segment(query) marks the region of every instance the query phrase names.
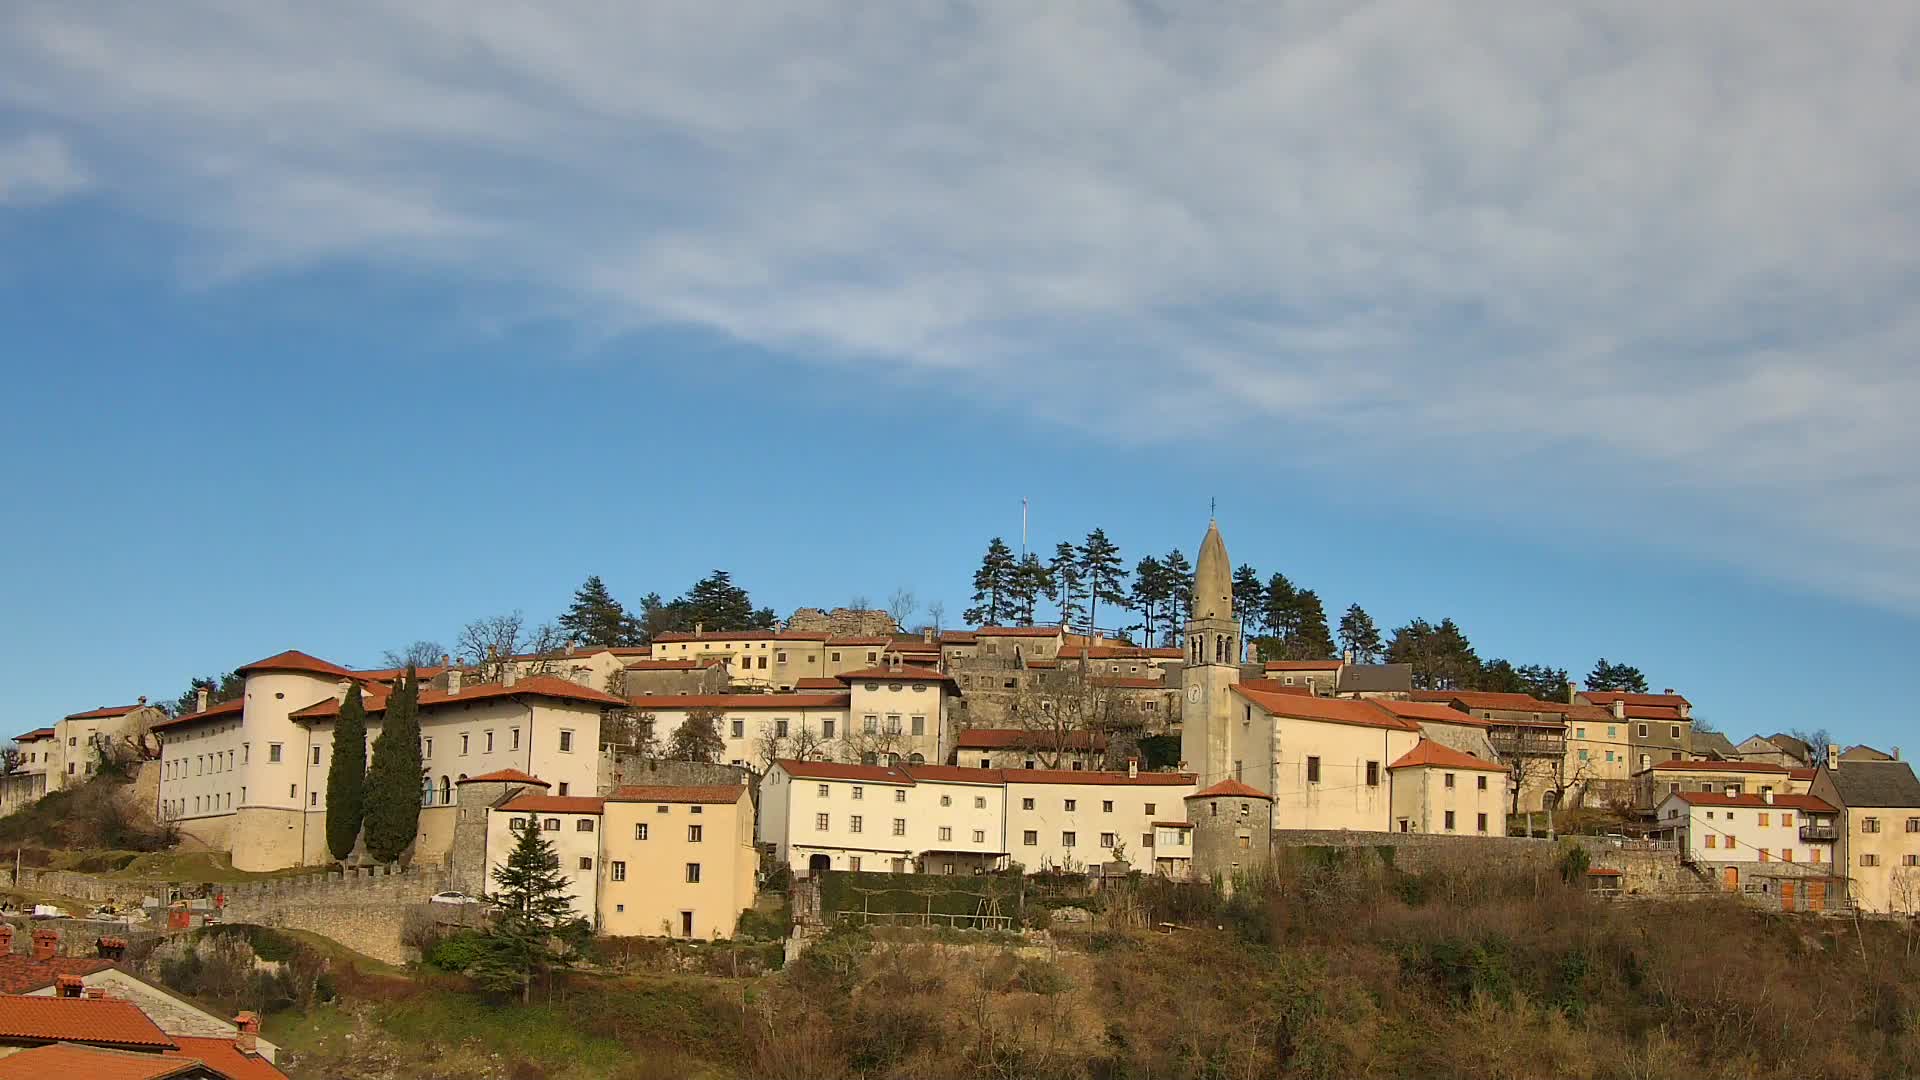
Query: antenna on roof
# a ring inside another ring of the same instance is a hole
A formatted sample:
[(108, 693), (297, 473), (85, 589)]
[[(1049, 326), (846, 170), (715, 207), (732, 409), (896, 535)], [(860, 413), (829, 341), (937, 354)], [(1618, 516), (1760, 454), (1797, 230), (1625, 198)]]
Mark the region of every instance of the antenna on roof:
[(1028, 541), (1028, 519), (1029, 501), (1027, 497), (1022, 497), (1022, 504), (1021, 556), (1023, 561), (1027, 553)]

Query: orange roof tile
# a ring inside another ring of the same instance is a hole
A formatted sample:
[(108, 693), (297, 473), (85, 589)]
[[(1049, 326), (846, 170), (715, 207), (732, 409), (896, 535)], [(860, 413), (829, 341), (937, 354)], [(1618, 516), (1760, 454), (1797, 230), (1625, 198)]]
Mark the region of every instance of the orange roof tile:
[(0, 1040), (59, 1042), (78, 1042), (94, 1045), (150, 1049), (173, 1049), (176, 1044), (153, 1023), (142, 1010), (129, 1001), (111, 998), (100, 999), (20, 996), (0, 996)]
[(1188, 786), (1195, 782), (1195, 776), (1190, 773), (1141, 772), (1136, 777), (1124, 772), (1108, 771), (1041, 770), (1008, 769), (1003, 771), (1007, 783), (1054, 784), (1157, 786)]
[(521, 794), (495, 809), (513, 812), (584, 814), (598, 815), (603, 812), (605, 799), (596, 797), (539, 795), (535, 794)]
[[(957, 732), (954, 745), (958, 749), (970, 750), (1051, 747), (1060, 744), (1053, 733), (1001, 728), (971, 728)], [(1063, 732), (1065, 749), (1103, 749), (1107, 743), (1105, 736), (1079, 729)]]
[(850, 704), (850, 694), (843, 691), (839, 693), (690, 695), (636, 695), (628, 698), (626, 704), (635, 709), (714, 709), (726, 711), (821, 709), (844, 708)]
[(978, 636), (972, 631), (957, 631), (943, 631), (940, 635), (940, 644), (945, 645), (968, 645), (975, 644)]
[(64, 719), (69, 720), (104, 719), (120, 717), (148, 706), (139, 704), (109, 707), (103, 706), (90, 710), (67, 715)]
[(1275, 679), (1242, 679), (1241, 684), (1251, 689), (1271, 693), (1284, 693), (1309, 696), (1316, 696), (1313, 688), (1309, 685), (1285, 684)]
[(1629, 705), (1668, 707), (1690, 706), (1690, 702), (1681, 694), (1647, 694), (1607, 691), (1584, 691), (1580, 694), (1596, 705), (1609, 705), (1616, 701)]
[(826, 639), (826, 644), (830, 647), (836, 646), (843, 647), (889, 647), (897, 645), (891, 637), (880, 635), (849, 635), (847, 636), (831, 636)]
[(203, 722), (236, 717), (243, 713), (244, 707), (244, 698), (236, 698), (231, 700), (211, 705), (207, 710), (153, 723), (149, 730), (158, 731)]
[(287, 1080), (286, 1074), (259, 1055), (242, 1053), (230, 1037), (173, 1036), (180, 1045), (180, 1050), (166, 1052), (169, 1057), (175, 1054), (199, 1059), (233, 1080)]
[(40, 961), (25, 953), (0, 954), (0, 994), (27, 994), (55, 984), (60, 975), (84, 976), (110, 969), (114, 966), (113, 961), (96, 958), (74, 958), (58, 956), (49, 961)]
[[(68, 1076), (84, 1080), (161, 1080), (205, 1074), (210, 1065), (197, 1058), (171, 1053), (132, 1052), (62, 1042), (32, 1048), (0, 1059), (0, 1080), (43, 1080), (50, 1076)], [(285, 1077), (276, 1071), (272, 1075)], [(228, 1076), (222, 1069), (219, 1075)]]
[(1598, 719), (1596, 714), (1584, 713), (1585, 707), (1568, 703), (1543, 700), (1521, 693), (1455, 690), (1439, 691), (1415, 691), (1410, 695), (1413, 701), (1446, 703), (1456, 701), (1469, 708), (1502, 711), (1567, 715), (1579, 712)]
[[(438, 689), (421, 689), (418, 702), (421, 710), (474, 701), (517, 696), (531, 696), (604, 705), (626, 705), (625, 699), (550, 675), (539, 675), (519, 679), (511, 686), (500, 683), (465, 684), (457, 695)], [(329, 698), (289, 714), (291, 719), (300, 721), (330, 719), (338, 716), (340, 700)], [(391, 693), (383, 688), (369, 688), (363, 692), (363, 702), (369, 715), (385, 712)]]
[(1805, 781), (1812, 781), (1819, 771), (1814, 767), (1808, 767), (1804, 768), (1789, 768), (1789, 777), (1794, 780)]
[(1342, 666), (1342, 662), (1337, 660), (1299, 660), (1297, 661), (1271, 661), (1265, 663), (1264, 670), (1269, 672), (1278, 671), (1282, 672), (1295, 671), (1336, 671)]
[(1396, 716), (1364, 699), (1325, 698), (1294, 694), (1277, 693), (1240, 684), (1233, 684), (1234, 691), (1274, 716), (1409, 731), (1419, 731), (1417, 723)]
[(236, 674), (244, 675), (253, 671), (273, 671), (296, 672), (345, 678), (355, 678), (355, 673), (345, 668), (297, 650), (288, 650), (235, 669)]
[(1272, 801), (1272, 797), (1236, 779), (1228, 778), (1186, 797), (1188, 799), (1220, 797), (1257, 798)]
[(841, 682), (836, 678), (830, 677), (805, 677), (796, 681), (795, 690), (822, 690), (838, 692), (845, 689)]
[(916, 665), (904, 664), (898, 667), (878, 666), (842, 673), (834, 677), (843, 682), (864, 681), (928, 681), (953, 682), (952, 676), (934, 669)]
[(1787, 774), (1791, 771), (1785, 766), (1767, 762), (1668, 760), (1654, 763), (1648, 768), (1658, 771), (1685, 771)]
[(1389, 769), (1420, 767), (1433, 767), (1494, 772), (1507, 772), (1504, 766), (1477, 758), (1428, 739), (1423, 738), (1415, 747), (1389, 765)]
[(54, 728), (46, 727), (33, 730), (16, 737), (15, 742), (22, 743), (52, 738), (55, 733)]
[(1773, 807), (1823, 813), (1838, 813), (1837, 808), (1816, 797), (1805, 794), (1774, 794), (1770, 802), (1759, 793), (1734, 795), (1716, 792), (1683, 792), (1670, 794), (1691, 805), (1746, 807), (1763, 810)]
[(912, 778), (900, 768), (789, 759), (780, 759), (775, 761), (788, 775), (798, 779), (832, 779), (895, 784), (911, 786)]
[(1371, 703), (1404, 719), (1454, 724), (1484, 728), (1489, 726), (1488, 722), (1464, 712), (1436, 702), (1408, 701), (1386, 698), (1373, 698)]
[(687, 786), (637, 785), (618, 788), (605, 798), (604, 802), (730, 804), (738, 802), (743, 792), (748, 790), (746, 785), (699, 785)]
[(960, 766), (930, 765), (907, 765), (901, 767), (914, 781), (927, 782), (949, 782), (979, 784), (998, 786), (1004, 782), (1000, 770), (994, 769), (967, 768)]
[(1058, 637), (1064, 635), (1060, 627), (1036, 626), (1016, 626), (1014, 627), (982, 627), (972, 632), (976, 638), (989, 636), (1000, 637)]
[(492, 782), (517, 783), (551, 787), (551, 784), (520, 770), (509, 768), (458, 780), (457, 784)]

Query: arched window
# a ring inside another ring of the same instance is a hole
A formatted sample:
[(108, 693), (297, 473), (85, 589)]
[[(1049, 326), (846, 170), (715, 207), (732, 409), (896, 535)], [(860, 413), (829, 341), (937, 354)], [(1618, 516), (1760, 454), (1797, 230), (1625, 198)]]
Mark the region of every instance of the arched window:
[(423, 777), (423, 788), (421, 798), (421, 802), (423, 806), (429, 806), (433, 805), (434, 793), (434, 787), (430, 777)]
[(921, 765), (925, 764), (925, 759), (923, 754), (919, 753), (912, 753), (909, 758), (909, 764), (914, 765)]
[(1224, 635), (1215, 635), (1215, 663), (1224, 663), (1226, 656), (1226, 639)]
[(444, 775), (440, 778), (440, 800), (443, 805), (450, 805), (452, 801), (452, 786), (450, 778)]

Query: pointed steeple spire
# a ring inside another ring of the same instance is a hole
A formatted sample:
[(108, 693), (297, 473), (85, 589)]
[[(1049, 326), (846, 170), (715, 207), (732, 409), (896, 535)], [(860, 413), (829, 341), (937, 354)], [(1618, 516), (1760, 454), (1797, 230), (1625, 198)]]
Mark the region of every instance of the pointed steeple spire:
[(1192, 616), (1193, 620), (1234, 618), (1231, 578), (1231, 564), (1216, 522), (1211, 521), (1199, 552), (1192, 595)]

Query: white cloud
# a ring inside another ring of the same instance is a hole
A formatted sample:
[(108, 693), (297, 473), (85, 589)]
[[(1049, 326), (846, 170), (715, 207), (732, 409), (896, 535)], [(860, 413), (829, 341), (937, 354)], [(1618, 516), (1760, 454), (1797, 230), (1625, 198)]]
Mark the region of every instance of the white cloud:
[(10, 139), (0, 138), (0, 206), (36, 205), (56, 200), (88, 186), (89, 178), (85, 170), (73, 157), (63, 141), (44, 132)]
[(487, 0), (317, 7), (270, 3), (89, 6), (21, 0), (0, 13), (0, 108), (100, 144), (95, 180), (115, 197), (191, 229), (194, 272), (216, 278), (337, 258), (406, 262), (522, 284), (531, 310), (577, 309), (597, 334), (675, 320), (822, 360), (942, 375), (1048, 419), (1130, 440), (1204, 427), (1281, 460), (1364, 469), (1370, 493), (1553, 531), (1594, 530), (1917, 611), (1920, 543), (1919, 326), (1910, 301), (1920, 264), (1918, 8), (1904, 4), (1744, 2), (1493, 5), (1466, 2), (1004, 3), (574, 5), (564, 18)]

